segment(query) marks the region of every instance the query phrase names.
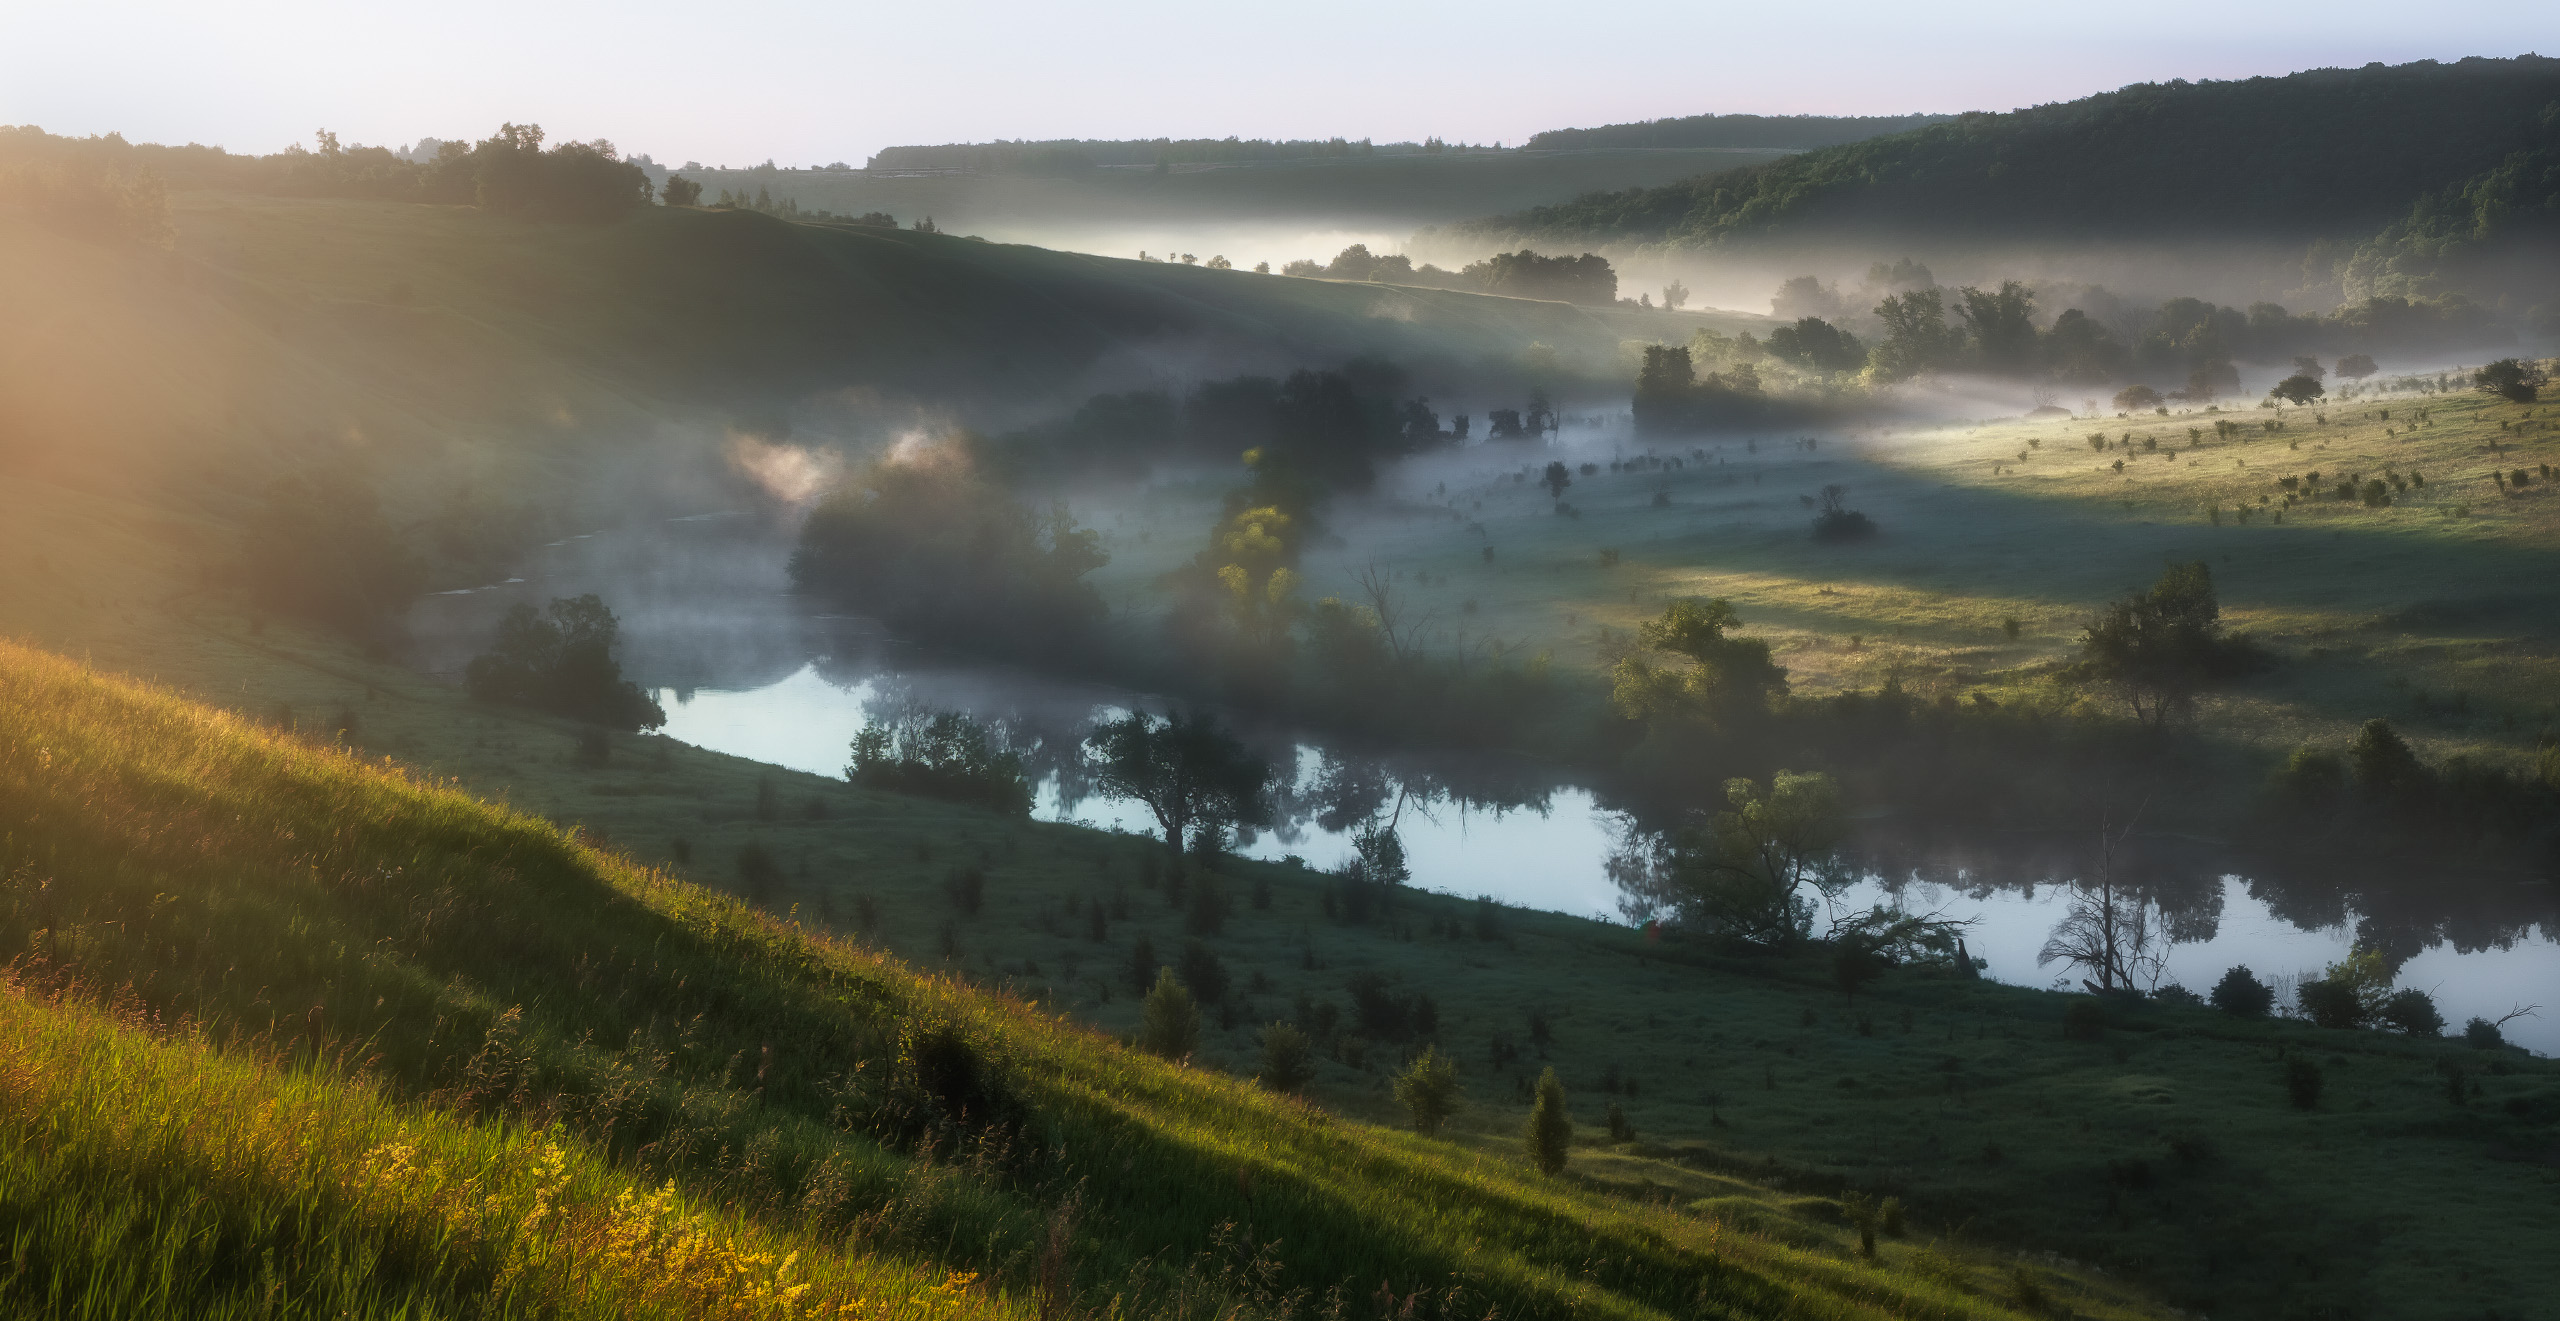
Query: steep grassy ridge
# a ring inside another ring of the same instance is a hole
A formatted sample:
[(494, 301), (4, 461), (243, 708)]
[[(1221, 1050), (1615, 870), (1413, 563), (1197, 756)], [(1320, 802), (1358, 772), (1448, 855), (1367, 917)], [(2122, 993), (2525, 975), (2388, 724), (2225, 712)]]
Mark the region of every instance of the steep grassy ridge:
[[(0, 1214), (13, 1228), (0, 1297), (27, 1313), (76, 1288), (108, 1314), (155, 1302), (210, 1312), (288, 1298), (300, 1314), (596, 1313), (702, 1296), (749, 1314), (798, 1280), (821, 1285), (799, 1301), (884, 1298), (889, 1309), (935, 1307), (921, 1283), (1097, 1313), (1276, 1315), (1372, 1306), (1429, 1316), (1970, 1316), (2002, 1313), (1942, 1271), (1921, 1276), (1731, 1233), (1660, 1205), (1613, 1201), (1464, 1150), (1336, 1119), (1236, 1082), (1136, 1056), (1024, 1005), (939, 982), (589, 848), (556, 828), (344, 755), (276, 739), (210, 710), (14, 646), (0, 650), (0, 925), (17, 956), (0, 1087)], [(739, 1263), (699, 1277), (664, 1265), (669, 1253)], [(217, 1207), (177, 1190), (207, 1185), (240, 1190)], [(76, 1005), (113, 1005), (121, 1025)], [(641, 1202), (669, 1179), (673, 1201)]]

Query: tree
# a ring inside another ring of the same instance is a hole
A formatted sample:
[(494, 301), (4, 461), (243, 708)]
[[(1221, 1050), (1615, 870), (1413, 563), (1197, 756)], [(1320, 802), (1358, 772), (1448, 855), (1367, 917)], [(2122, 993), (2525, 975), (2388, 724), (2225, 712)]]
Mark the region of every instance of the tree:
[(670, 174), (660, 190), (660, 199), (666, 207), (690, 207), (699, 205), (703, 189), (700, 183), (686, 178), (680, 174)]
[(2274, 1006), (2274, 990), (2257, 979), (2245, 965), (2236, 965), (2227, 971), (2210, 992), (2208, 1000), (2213, 1007), (2232, 1016), (2246, 1018), (2264, 1017)]
[(615, 729), (652, 729), (665, 725), (665, 711), (635, 684), (624, 679), (614, 653), (618, 643), (618, 621), (596, 594), (552, 600), (547, 615), (519, 602), (501, 620), (492, 651), (473, 658), (466, 670), (466, 687), (476, 700), (525, 706)]
[(1440, 1053), (1435, 1046), (1427, 1046), (1409, 1067), (1394, 1079), (1394, 1098), (1408, 1109), (1417, 1132), (1427, 1136), (1435, 1135), (1443, 1123), (1464, 1104), (1458, 1079), (1456, 1061)]
[(1977, 356), (1985, 369), (2004, 375), (2028, 375), (2039, 367), (2038, 336), (2033, 320), (2033, 293), (2020, 281), (2006, 280), (1995, 290), (1987, 291), (1970, 286), (1960, 289), (1955, 313), (1970, 333)]
[(1717, 937), (1766, 946), (1790, 945), (1810, 935), (1816, 897), (1827, 905), (1849, 887), (1853, 878), (1835, 856), (1846, 830), (1837, 786), (1827, 774), (1776, 771), (1766, 789), (1748, 778), (1734, 778), (1725, 785), (1728, 807), (1703, 825), (1681, 830), (1668, 861), (1670, 893), (1681, 924)]
[(1550, 1067), (1543, 1070), (1536, 1086), (1532, 1109), (1525, 1126), (1524, 1141), (1528, 1153), (1540, 1172), (1551, 1175), (1561, 1172), (1567, 1163), (1572, 1135), (1572, 1124), (1564, 1088), (1554, 1069)]
[(2296, 374), (2286, 378), (2270, 389), (2270, 396), (2300, 406), (2305, 406), (2325, 396), (2325, 386), (2320, 379), (2306, 374)]
[(1126, 717), (1099, 725), (1085, 739), (1088, 763), (1094, 768), (1096, 790), (1112, 797), (1137, 799), (1148, 808), (1165, 834), (1168, 849), (1178, 858), (1196, 829), (1221, 830), (1261, 820), (1264, 790), (1271, 777), (1270, 766), (1226, 733), (1208, 713), (1175, 713), (1162, 719), (1134, 710)]
[(2118, 881), (2112, 862), (2113, 850), (2132, 829), (2131, 821), (2120, 834), (2111, 834), (2103, 819), (2099, 828), (2100, 851), (2095, 877), (2074, 878), (2065, 914), (2037, 955), (2039, 968), (2061, 961), (2097, 975), (2093, 991), (2103, 993), (2155, 985), (2165, 966), (2168, 948), (2166, 919), (2155, 901)]
[(1266, 1089), (1277, 1093), (1295, 1095), (1313, 1079), (1316, 1069), (1311, 1043), (1306, 1033), (1292, 1024), (1275, 1022), (1266, 1026), (1259, 1035), (1260, 1062), (1256, 1075), (1257, 1081)]
[(1825, 485), (1820, 492), (1820, 510), (1813, 522), (1812, 535), (1815, 540), (1834, 543), (1864, 540), (1875, 535), (1878, 530), (1874, 521), (1862, 512), (1845, 506), (1846, 486), (1834, 483)]
[(2113, 399), (2114, 406), (2121, 412), (2139, 412), (2160, 407), (2164, 400), (2159, 391), (2150, 386), (2137, 384), (2117, 392)]
[(1786, 670), (1773, 664), (1766, 641), (1728, 635), (1742, 622), (1727, 600), (1684, 598), (1669, 606), (1661, 618), (1640, 624), (1637, 638), (1645, 650), (1677, 658), (1680, 664), (1658, 666), (1636, 653), (1621, 660), (1613, 673), (1612, 703), (1623, 717), (1638, 720), (1694, 719), (1722, 727), (1766, 711), (1769, 701), (1786, 691)]
[(2429, 774), (2414, 752), (2385, 719), (2367, 720), (2347, 749), (2347, 763), (2356, 785), (2379, 799), (2400, 796), (2425, 785)]
[(2064, 311), (2042, 338), (2042, 353), (2052, 375), (2058, 380), (2079, 384), (2096, 385), (2118, 377), (2128, 356), (2125, 346), (2101, 322), (2075, 307)]
[(2354, 380), (2361, 380), (2377, 373), (2378, 367), (2369, 355), (2358, 353), (2345, 356), (2338, 360), (2335, 371), (2338, 376)]
[(1354, 856), (1349, 865), (1353, 880), (1384, 886), (1398, 886), (1409, 882), (1411, 874), (1401, 837), (1392, 822), (1382, 817), (1371, 817), (1352, 832)]
[(2316, 357), (2303, 355), (2292, 358), (2293, 374), (2311, 377), (2315, 381), (2325, 380), (2327, 371)]
[(1887, 336), (1870, 353), (1870, 364), (1879, 379), (1889, 382), (1903, 380), (1950, 364), (1965, 341), (1964, 330), (1947, 325), (1941, 290), (1931, 287), (1888, 297), (1873, 310), (1884, 323)]
[(1561, 461), (1551, 461), (1540, 478), (1540, 485), (1549, 490), (1552, 498), (1560, 500), (1564, 490), (1572, 486), (1572, 479), (1569, 468)]
[(869, 788), (981, 803), (1007, 815), (1028, 816), (1033, 803), (1033, 786), (1018, 754), (1003, 746), (1002, 734), (959, 712), (911, 712), (864, 727), (852, 742), (852, 763), (844, 770), (848, 782)]
[(2413, 987), (2396, 991), (2383, 1001), (2377, 1012), (2380, 1021), (2408, 1035), (2432, 1038), (2442, 1034), (2446, 1022), (2429, 993)]
[(1692, 293), (1676, 278), (1661, 290), (1662, 306), (1667, 310), (1678, 310), (1684, 306)]
[(2224, 637), (2210, 569), (2203, 561), (2170, 566), (2152, 588), (2112, 602), (2084, 632), (2082, 670), (2089, 677), (2117, 688), (2127, 698), (2139, 723), (2155, 728), (2192, 707), (2194, 693), (2210, 680), (2245, 669), (2255, 656), (2242, 640)]
[(2475, 388), (2518, 403), (2531, 403), (2536, 401), (2539, 389), (2546, 379), (2542, 371), (2515, 358), (2508, 358), (2493, 362), (2475, 371), (2471, 379)]
[(1806, 317), (1772, 331), (1767, 342), (1771, 352), (1779, 357), (1816, 370), (1831, 372), (1855, 370), (1866, 361), (1866, 350), (1856, 337), (1820, 318)]
[(1183, 986), (1171, 967), (1160, 968), (1156, 981), (1143, 1002), (1138, 1044), (1141, 1049), (1169, 1060), (1184, 1061), (1197, 1049), (1201, 1031), (1201, 1015), (1191, 994)]

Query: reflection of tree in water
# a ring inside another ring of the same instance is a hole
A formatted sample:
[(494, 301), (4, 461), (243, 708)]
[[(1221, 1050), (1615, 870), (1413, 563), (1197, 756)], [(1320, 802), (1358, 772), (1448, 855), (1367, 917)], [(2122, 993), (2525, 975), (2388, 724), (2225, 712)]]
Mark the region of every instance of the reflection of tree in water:
[(2246, 856), (2249, 891), (2275, 914), (2306, 928), (2353, 921), (2357, 944), (2380, 951), (2392, 968), (2441, 943), (2463, 954), (2507, 948), (2538, 935), (2560, 941), (2560, 888), (2546, 869), (2538, 875), (2504, 858), (2469, 858), (2458, 853), (2273, 848), (2262, 845)]
[(1284, 844), (1296, 844), (1312, 830), (1342, 836), (1379, 817), (1420, 818), (1437, 827), (1448, 813), (1488, 812), (1497, 818), (1517, 810), (1547, 811), (1558, 787), (1551, 771), (1529, 763), (1512, 763), (1494, 757), (1466, 765), (1420, 755), (1387, 757), (1300, 745), (1284, 737), (1274, 746), (1255, 746), (1274, 766), (1301, 768), (1294, 777), (1285, 774), (1269, 793), (1272, 834)]

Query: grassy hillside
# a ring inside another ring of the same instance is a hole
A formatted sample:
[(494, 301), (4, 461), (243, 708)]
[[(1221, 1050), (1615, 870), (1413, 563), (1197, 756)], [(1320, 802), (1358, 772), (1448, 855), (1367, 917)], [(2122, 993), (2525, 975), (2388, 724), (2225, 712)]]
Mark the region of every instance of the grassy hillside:
[(1602, 193), (1458, 227), (1462, 236), (1710, 247), (1882, 233), (2086, 240), (2210, 237), (2216, 240), (2360, 238), (2405, 212), (2415, 197), (2477, 175), (2549, 133), (2539, 116), (2560, 97), (2560, 60), (2526, 57), (2315, 71), (2234, 82), (2140, 84), (2080, 100), (2000, 114), (1975, 113), (1917, 131), (1816, 150), (1786, 161), (1660, 187)]
[[(281, 467), (351, 461), (375, 466), (404, 501), (526, 496), (596, 518), (642, 474), (661, 485), (721, 472), (722, 428), (814, 411), (862, 441), (913, 423), (919, 404), (950, 420), (994, 427), (1070, 406), (1093, 389), (1382, 354), (1409, 367), (1426, 393), (1457, 379), (1510, 379), (1535, 344), (1549, 373), (1620, 376), (1623, 340), (1680, 334), (1713, 318), (1295, 279), (1090, 257), (910, 232), (786, 223), (751, 213), (649, 209), (607, 226), (544, 225), (450, 207), (198, 192), (177, 194), (173, 252), (110, 247), (0, 211), (0, 268), (22, 313), (0, 329), (0, 468), (128, 492), (139, 487), (181, 507), (231, 509)], [(625, 475), (594, 483), (600, 462)]]
[[(340, 751), (297, 744), (213, 711), (14, 646), (0, 649), (0, 846), (7, 858), (0, 919), (18, 956), (0, 1004), (0, 1212), (11, 1234), (0, 1304), (33, 1313), (73, 1298), (91, 1315), (170, 1310), (271, 1315), (1002, 1312), (1282, 1316), (1368, 1305), (1450, 1316), (2008, 1316), (1960, 1259), (1887, 1245), (1889, 1270), (1654, 1201), (1606, 1197), (1485, 1152), (1369, 1128), (1211, 1074), (1134, 1055), (1013, 998), (978, 993), (603, 853), (554, 827)], [(2059, 1278), (2039, 1278), (2090, 1315), (2121, 1314)]]

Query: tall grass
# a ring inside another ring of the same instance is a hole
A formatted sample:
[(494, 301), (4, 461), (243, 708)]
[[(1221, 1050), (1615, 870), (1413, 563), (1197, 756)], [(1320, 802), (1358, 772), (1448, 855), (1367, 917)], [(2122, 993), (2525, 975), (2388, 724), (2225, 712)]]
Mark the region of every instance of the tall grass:
[[(16, 1139), (11, 1187), (46, 1181), (54, 1227), (20, 1237), (9, 1288), (66, 1288), (106, 1249), (91, 1224), (149, 1243), (116, 1290), (162, 1289), (191, 1307), (289, 1293), (317, 1311), (497, 1312), (776, 1306), (781, 1289), (881, 1308), (943, 1306), (921, 1281), (976, 1276), (967, 1298), (1028, 1299), (1037, 1310), (1189, 1316), (1341, 1315), (1375, 1307), (1428, 1316), (1980, 1316), (2004, 1309), (1946, 1284), (1745, 1235), (1662, 1206), (1601, 1197), (1512, 1163), (1342, 1120), (1237, 1081), (1156, 1061), (1015, 1001), (939, 980), (603, 853), (551, 825), (46, 655), (0, 643), (0, 943), (19, 951), (9, 1023), (29, 1025), (8, 1076), (11, 1124), (58, 1126), (64, 1140)], [(219, 1178), (249, 1191), (214, 1207), (187, 1191)], [(113, 1004), (120, 1026), (61, 1006)]]

